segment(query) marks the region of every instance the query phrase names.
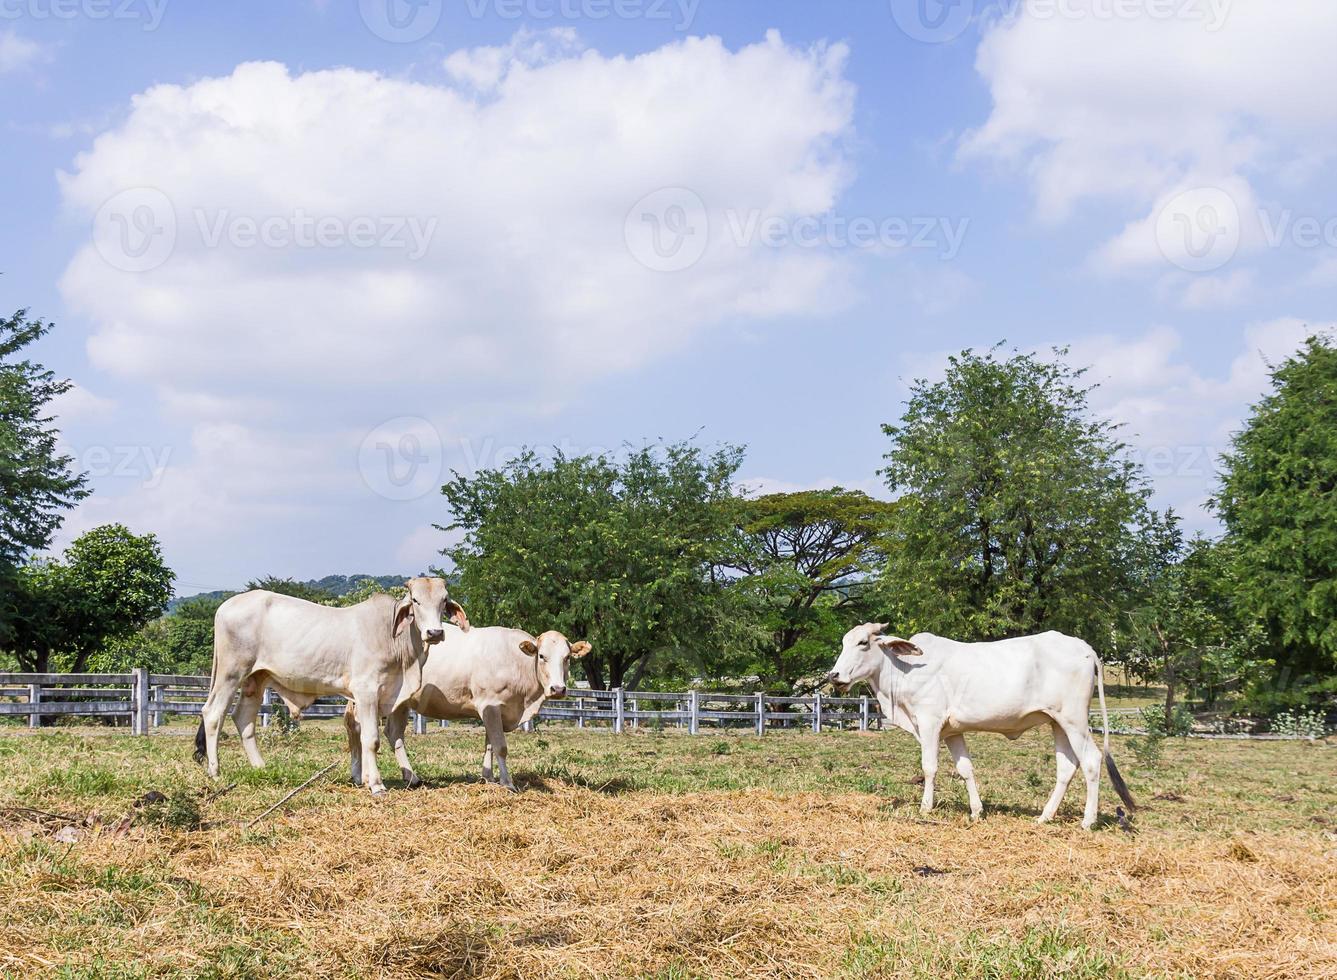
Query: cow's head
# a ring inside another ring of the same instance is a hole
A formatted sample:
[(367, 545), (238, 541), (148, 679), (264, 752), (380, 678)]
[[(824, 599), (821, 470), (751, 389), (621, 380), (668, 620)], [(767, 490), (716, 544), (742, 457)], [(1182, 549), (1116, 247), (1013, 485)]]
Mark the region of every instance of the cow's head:
[(535, 641), (527, 639), (520, 642), (520, 650), (534, 658), (539, 682), (543, 689), (545, 697), (558, 698), (565, 697), (567, 692), (567, 676), (570, 660), (585, 656), (591, 649), (591, 644), (583, 640), (572, 645), (563, 634), (557, 631), (546, 631)]
[(854, 684), (868, 679), (876, 674), (885, 656), (919, 656), (923, 652), (919, 647), (905, 639), (885, 634), (887, 623), (870, 623), (857, 626), (843, 636), (842, 650), (832, 670), (825, 678), (838, 693), (844, 693)]
[(445, 582), (437, 577), (416, 577), (405, 582), (407, 592), (397, 605), (394, 618), (394, 635), (398, 638), (410, 625), (418, 630), (425, 644), (430, 645), (440, 642), (444, 637), (444, 618), (448, 617), (464, 630), (470, 627), (463, 608), (449, 598)]

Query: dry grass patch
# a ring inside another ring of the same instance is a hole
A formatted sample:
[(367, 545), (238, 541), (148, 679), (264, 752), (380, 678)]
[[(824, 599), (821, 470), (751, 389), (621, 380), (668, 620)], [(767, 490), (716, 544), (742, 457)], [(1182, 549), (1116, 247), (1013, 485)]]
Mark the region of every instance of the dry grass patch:
[[(1244, 818), (1203, 828), (1203, 814), (1225, 813), (1237, 788), (1174, 772), (1167, 777), (1184, 801), (1153, 804), (1134, 836), (1110, 827), (1089, 835), (1067, 821), (1040, 828), (1023, 812), (1029, 787), (981, 823), (968, 823), (949, 779), (942, 779), (946, 805), (928, 821), (918, 816), (912, 787), (898, 783), (898, 799), (846, 789), (679, 789), (739, 778), (754, 765), (777, 782), (866, 777), (825, 769), (826, 752), (848, 764), (869, 746), (895, 746), (902, 740), (836, 736), (738, 740), (722, 755), (707, 738), (626, 738), (553, 732), (516, 741), (520, 795), (438, 774), (433, 787), (379, 801), (335, 781), (319, 784), (251, 831), (242, 824), (330, 759), (334, 735), (294, 743), (284, 780), (265, 775), (204, 806), (207, 829), (186, 830), (138, 821), (126, 831), (109, 818), (71, 845), (55, 843), (49, 824), (16, 818), (0, 822), (0, 973), (81, 977), (195, 976), (714, 977), (1337, 977), (1337, 839), (1308, 815), (1331, 795), (1331, 784), (1309, 764), (1334, 757), (1327, 751), (1286, 756), (1287, 793), (1306, 804), (1257, 802)], [(169, 752), (170, 742), (111, 736), (74, 761), (79, 777), (47, 779), (34, 756), (42, 740), (28, 739), (7, 778), (32, 788), (46, 808), (97, 806), (113, 815), (136, 792), (133, 752)], [(473, 767), (474, 739), (439, 737), (419, 745), (419, 755)], [(185, 767), (168, 795), (204, 790), (204, 779)], [(178, 773), (167, 756), (154, 775)], [(1026, 772), (1034, 752), (1010, 763)], [(233, 754), (228, 775), (245, 778)], [(1150, 797), (1161, 783), (1133, 787)], [(775, 758), (769, 768), (745, 757)]]

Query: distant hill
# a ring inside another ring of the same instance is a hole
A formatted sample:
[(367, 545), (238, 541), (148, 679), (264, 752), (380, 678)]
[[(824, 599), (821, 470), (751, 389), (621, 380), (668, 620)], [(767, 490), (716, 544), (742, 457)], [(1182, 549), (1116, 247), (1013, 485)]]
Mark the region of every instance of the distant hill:
[[(301, 583), (309, 587), (319, 589), (337, 597), (352, 591), (363, 581), (370, 579), (386, 589), (401, 585), (410, 575), (371, 575), (367, 574), (339, 575), (335, 574)], [(241, 590), (239, 586), (237, 590), (208, 592), (174, 598), (168, 604), (168, 612), (174, 612), (182, 603), (196, 599), (221, 600)]]

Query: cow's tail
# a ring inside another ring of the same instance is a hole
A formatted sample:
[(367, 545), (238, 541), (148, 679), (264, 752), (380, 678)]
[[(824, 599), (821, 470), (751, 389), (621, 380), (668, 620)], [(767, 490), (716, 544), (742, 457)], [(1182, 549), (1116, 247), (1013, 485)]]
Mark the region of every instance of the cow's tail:
[[(194, 760), (201, 765), (207, 761), (207, 744), (203, 714), (195, 736)], [(214, 651), (212, 660), (209, 690), (210, 697), (214, 694), (217, 673), (218, 659), (218, 635), (217, 623), (215, 620), (215, 630)], [(206, 706), (209, 698), (206, 698)]]
[(1120, 773), (1110, 750), (1110, 729), (1103, 682), (1103, 664), (1097, 657), (1095, 668), (1097, 688), (1102, 717), (1103, 735), (1103, 755), (1112, 786), (1130, 812), (1136, 809), (1136, 805), (1127, 786)]

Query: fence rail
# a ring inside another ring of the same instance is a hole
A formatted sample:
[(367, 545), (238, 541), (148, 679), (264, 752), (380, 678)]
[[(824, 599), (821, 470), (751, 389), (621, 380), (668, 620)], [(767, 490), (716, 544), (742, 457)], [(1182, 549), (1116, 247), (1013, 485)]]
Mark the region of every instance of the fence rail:
[[(566, 699), (545, 702), (536, 719), (541, 722), (573, 722), (578, 728), (603, 727), (617, 733), (636, 727), (675, 727), (694, 735), (706, 728), (750, 730), (761, 736), (769, 729), (811, 730), (844, 729), (868, 730), (884, 722), (876, 700), (869, 697), (830, 697), (819, 693), (806, 696), (726, 693), (702, 691), (668, 692), (573, 689)], [(211, 678), (205, 676), (156, 674), (140, 667), (123, 674), (71, 673), (0, 673), (0, 717), (27, 717), (29, 728), (40, 728), (43, 718), (68, 716), (125, 719), (133, 735), (147, 735), (171, 716), (200, 716)], [(345, 698), (321, 698), (302, 713), (304, 718), (333, 718), (343, 715)], [(281, 704), (266, 689), (260, 713), (262, 726), (271, 724)], [(1136, 709), (1114, 709), (1110, 713), (1114, 731), (1122, 719), (1139, 714)], [(412, 726), (418, 734), (427, 731), (428, 719), (415, 715)]]

